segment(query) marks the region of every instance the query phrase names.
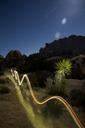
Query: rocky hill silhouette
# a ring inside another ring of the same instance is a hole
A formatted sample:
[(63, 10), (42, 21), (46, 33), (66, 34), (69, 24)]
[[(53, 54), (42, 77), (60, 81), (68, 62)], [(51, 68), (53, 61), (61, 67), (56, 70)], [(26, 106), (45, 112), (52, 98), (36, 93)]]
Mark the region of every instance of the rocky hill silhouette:
[(43, 56), (66, 56), (71, 57), (81, 54), (85, 54), (85, 36), (81, 36), (71, 35), (71, 36), (57, 40), (56, 40), (51, 43), (46, 43), (44, 48), (41, 48), (39, 52), (39, 54), (41, 54)]
[[(84, 58), (85, 52), (85, 36), (80, 36), (72, 35), (68, 37), (67, 37), (57, 40), (54, 41), (50, 43), (46, 43), (45, 46), (46, 47), (40, 48), (40, 49), (38, 53), (35, 53), (28, 56), (24, 55), (23, 56), (19, 50), (12, 50), (7, 54), (5, 58), (2, 55), (0, 58), (0, 68), (1, 70), (13, 67), (14, 69), (14, 67), (18, 69), (18, 71), (25, 72), (33, 72), (44, 71), (51, 72), (51, 73), (55, 71), (55, 63), (62, 59), (63, 58), (67, 58), (71, 59), (73, 66), (73, 73), (72, 77), (75, 78), (81, 79), (85, 77), (85, 56)], [(46, 72), (45, 73), (46, 75)]]
[[(81, 79), (83, 77), (84, 79), (85, 75), (85, 56), (84, 58), (85, 52), (85, 36), (80, 36), (72, 35), (68, 37), (67, 37), (57, 40), (56, 40), (51, 43), (46, 43), (45, 46), (46, 47), (40, 48), (39, 53), (33, 54), (27, 57), (27, 60), (25, 64), (25, 67), (27, 67), (27, 70), (32, 71), (41, 70), (45, 70), (53, 72), (55, 69), (55, 63), (63, 58), (68, 58), (72, 60), (73, 68), (73, 73), (72, 77), (75, 78)], [(29, 65), (29, 67), (26, 66)]]

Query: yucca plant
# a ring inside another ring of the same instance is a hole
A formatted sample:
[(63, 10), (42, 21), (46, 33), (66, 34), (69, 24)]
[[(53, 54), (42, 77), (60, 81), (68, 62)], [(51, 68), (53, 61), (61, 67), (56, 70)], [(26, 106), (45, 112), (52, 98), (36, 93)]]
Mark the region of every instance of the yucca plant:
[(56, 66), (55, 80), (55, 81), (59, 95), (60, 94), (66, 95), (66, 80), (65, 79), (66, 75), (70, 75), (71, 71), (72, 65), (69, 59), (63, 59), (63, 60), (57, 63)]
[(66, 59), (62, 59), (64, 60), (58, 62), (56, 65), (56, 70), (54, 78), (48, 78), (46, 82), (47, 89), (50, 94), (57, 95), (65, 96), (66, 94), (66, 82), (65, 78), (67, 74), (68, 76), (71, 72), (72, 65), (70, 61), (71, 60)]
[(57, 69), (56, 73), (56, 76), (59, 81), (60, 81), (65, 78), (65, 76), (70, 74), (71, 72), (72, 65), (69, 59), (63, 59), (63, 60), (57, 63), (56, 66), (56, 71)]

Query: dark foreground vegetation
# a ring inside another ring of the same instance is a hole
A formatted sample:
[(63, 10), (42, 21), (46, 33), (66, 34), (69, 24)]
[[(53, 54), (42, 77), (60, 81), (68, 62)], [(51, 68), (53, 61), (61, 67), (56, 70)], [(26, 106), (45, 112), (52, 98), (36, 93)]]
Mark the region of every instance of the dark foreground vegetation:
[(0, 77), (0, 128), (33, 128), (29, 120), (28, 120), (24, 109), (20, 103), (17, 97), (16, 92), (16, 91), (13, 85), (11, 84), (14, 84), (10, 81), (4, 76), (2, 77)]

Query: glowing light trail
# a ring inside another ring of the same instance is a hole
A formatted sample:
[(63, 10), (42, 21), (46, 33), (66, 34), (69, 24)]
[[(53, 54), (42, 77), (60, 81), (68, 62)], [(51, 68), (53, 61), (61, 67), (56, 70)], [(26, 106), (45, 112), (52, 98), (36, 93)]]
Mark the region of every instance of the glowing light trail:
[(31, 84), (27, 75), (28, 74), (24, 74), (21, 80), (20, 80), (18, 72), (15, 70), (14, 71), (11, 69), (12, 76), (16, 79), (19, 85), (20, 86), (21, 86), (25, 78), (27, 81), (27, 85), (28, 83), (29, 90), (31, 94), (33, 99), (37, 104), (42, 105), (46, 103), (51, 100), (55, 99), (61, 102), (62, 104), (63, 102), (63, 104), (67, 109), (72, 117), (79, 128), (84, 128), (84, 127), (77, 116), (70, 104), (63, 98), (59, 96), (53, 96), (43, 101), (38, 101), (35, 96), (32, 89)]

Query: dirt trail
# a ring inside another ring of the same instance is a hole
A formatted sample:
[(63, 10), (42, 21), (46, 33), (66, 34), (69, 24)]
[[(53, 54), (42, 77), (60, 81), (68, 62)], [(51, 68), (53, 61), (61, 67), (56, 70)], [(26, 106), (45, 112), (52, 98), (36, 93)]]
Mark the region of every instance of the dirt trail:
[[(3, 83), (0, 83), (0, 85), (6, 86), (10, 88), (10, 93), (6, 94), (0, 94), (0, 128), (33, 128), (30, 122), (31, 121), (28, 121), (26, 114), (23, 107), (20, 103), (16, 95), (16, 91), (13, 85), (12, 85), (13, 83), (12, 82), (7, 80), (7, 82)], [(6, 78), (2, 78), (5, 80), (6, 81)]]

